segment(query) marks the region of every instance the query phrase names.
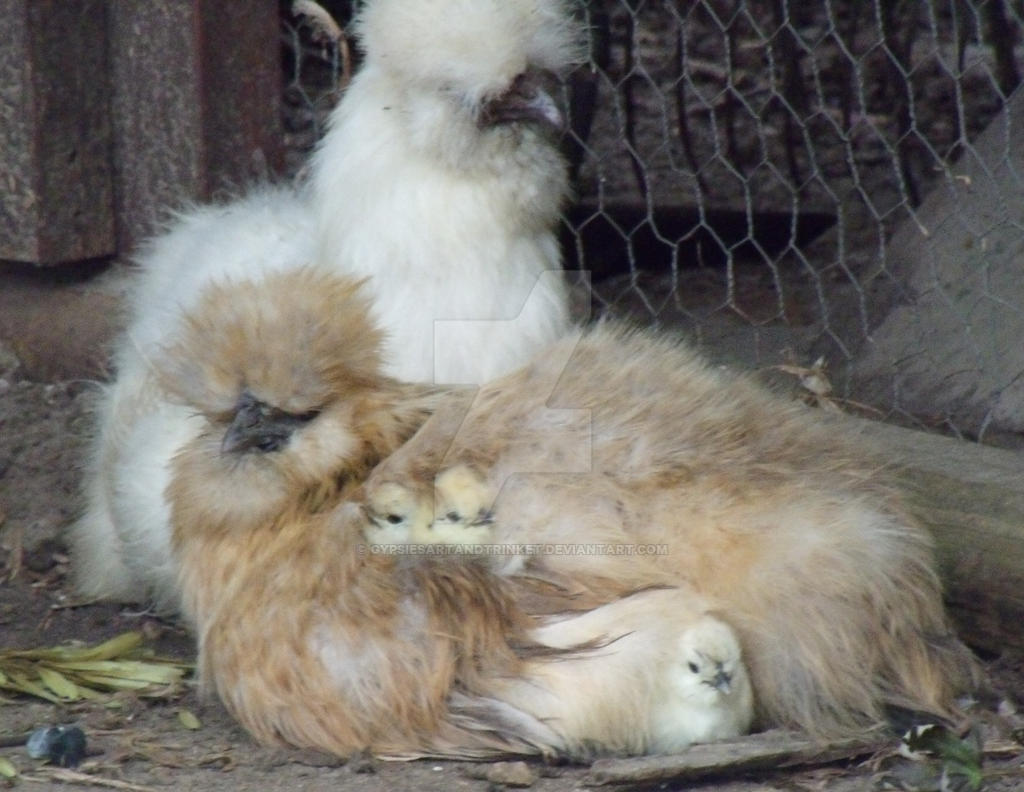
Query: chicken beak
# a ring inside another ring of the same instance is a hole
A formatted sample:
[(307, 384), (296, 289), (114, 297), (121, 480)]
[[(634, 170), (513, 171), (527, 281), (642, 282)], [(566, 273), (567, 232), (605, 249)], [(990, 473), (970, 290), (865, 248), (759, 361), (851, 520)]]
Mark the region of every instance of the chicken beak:
[(556, 79), (552, 73), (536, 70), (527, 70), (516, 78), (511, 86), (506, 92), (485, 102), (481, 109), (478, 120), (480, 127), (495, 126), (519, 122), (532, 123), (551, 128), (557, 132), (563, 131), (565, 126), (565, 118), (552, 95), (555, 89)]
[(234, 417), (223, 437), (220, 448), (222, 454), (241, 453), (257, 450), (265, 452), (274, 451), (282, 447), (294, 431), (301, 421), (294, 416), (273, 409), (248, 394), (244, 394), (238, 403)]
[(731, 689), (731, 674), (719, 668), (712, 681), (712, 686), (720, 691), (722, 694), (727, 695)]

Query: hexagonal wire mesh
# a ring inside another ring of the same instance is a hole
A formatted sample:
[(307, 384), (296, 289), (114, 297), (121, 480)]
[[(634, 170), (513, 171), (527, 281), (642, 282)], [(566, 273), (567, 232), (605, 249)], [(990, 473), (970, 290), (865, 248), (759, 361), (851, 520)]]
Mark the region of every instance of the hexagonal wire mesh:
[[(565, 144), (578, 192), (563, 229), (567, 267), (590, 271), (594, 314), (609, 313), (645, 323), (682, 329), (717, 357), (796, 376), (810, 398), (894, 420), (1016, 446), (1024, 435), (1024, 206), (1020, 145), (1024, 97), (1011, 97), (1019, 82), (1024, 2), (1005, 0), (800, 0), (590, 0), (579, 11), (589, 33), (591, 61), (570, 77), (565, 91), (572, 125)], [(346, 42), (282, 4), (286, 122), (292, 168), (299, 169), (345, 83), (356, 55)], [(351, 19), (352, 0), (322, 0), (341, 28)]]

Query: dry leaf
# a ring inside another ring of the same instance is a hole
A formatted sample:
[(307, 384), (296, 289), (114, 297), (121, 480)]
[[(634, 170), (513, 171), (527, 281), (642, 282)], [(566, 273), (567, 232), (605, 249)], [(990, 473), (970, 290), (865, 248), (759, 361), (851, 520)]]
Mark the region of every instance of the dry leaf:
[(19, 775), (16, 767), (7, 759), (3, 757), (0, 757), (0, 777), (8, 779), (15, 779)]
[(53, 702), (63, 702), (97, 698), (103, 693), (119, 690), (134, 690), (144, 694), (165, 695), (173, 691), (191, 669), (193, 665), (174, 659), (157, 657), (141, 646), (143, 636), (136, 632), (128, 632), (95, 646), (64, 646), (40, 649), (0, 651), (0, 689), (33, 695)]
[(38, 669), (39, 678), (46, 687), (58, 696), (64, 699), (71, 701), (77, 700), (80, 696), (78, 687), (65, 676), (58, 671), (41, 665)]
[(191, 711), (184, 709), (180, 709), (178, 712), (178, 720), (186, 729), (193, 730), (197, 730), (201, 728), (201, 724), (199, 720)]

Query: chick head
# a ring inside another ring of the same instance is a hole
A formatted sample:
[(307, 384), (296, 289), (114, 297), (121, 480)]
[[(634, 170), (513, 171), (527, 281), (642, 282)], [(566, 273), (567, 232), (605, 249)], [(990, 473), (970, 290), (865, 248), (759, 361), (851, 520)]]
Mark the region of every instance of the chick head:
[(493, 508), (494, 496), (484, 477), (468, 466), (459, 464), (442, 471), (434, 479), (434, 490), (433, 519), (430, 529), (434, 541), (447, 544), (468, 545), (486, 544), (492, 542), (494, 518)]
[(369, 482), (366, 488), (365, 509), (367, 519), (364, 529), (364, 535), (370, 544), (398, 544), (423, 543), (429, 535), (429, 528), (432, 517), (432, 512), (427, 494), (418, 492), (412, 487), (393, 481)]
[(677, 692), (684, 698), (696, 702), (705, 701), (709, 706), (738, 692), (748, 684), (745, 665), (742, 660), (740, 644), (732, 628), (722, 621), (711, 616), (704, 616), (683, 632), (679, 642), (680, 655), (672, 679)]

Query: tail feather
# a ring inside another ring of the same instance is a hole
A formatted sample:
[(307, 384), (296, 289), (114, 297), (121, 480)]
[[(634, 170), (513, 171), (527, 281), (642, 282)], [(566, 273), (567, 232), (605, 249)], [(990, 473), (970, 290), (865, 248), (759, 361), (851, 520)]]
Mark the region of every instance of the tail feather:
[(449, 697), (449, 710), (447, 716), (430, 737), (425, 752), (419, 756), (475, 760), (520, 756), (541, 756), (553, 758), (564, 754), (566, 749), (563, 740), (557, 733), (535, 717), (499, 699), (456, 691)]
[(861, 505), (848, 517), (839, 515), (829, 536), (795, 568), (789, 555), (795, 545), (783, 540), (778, 546), (786, 549), (773, 558), (770, 550), (759, 559), (758, 580), (767, 573), (775, 582), (720, 593), (724, 615), (742, 635), (763, 719), (772, 724), (800, 728), (821, 737), (856, 732), (884, 723), (886, 707), (891, 705), (953, 717), (955, 695), (976, 681), (976, 666), (968, 650), (953, 635), (942, 606), (941, 587), (933, 566), (931, 547), (924, 532), (904, 515), (868, 510)]

